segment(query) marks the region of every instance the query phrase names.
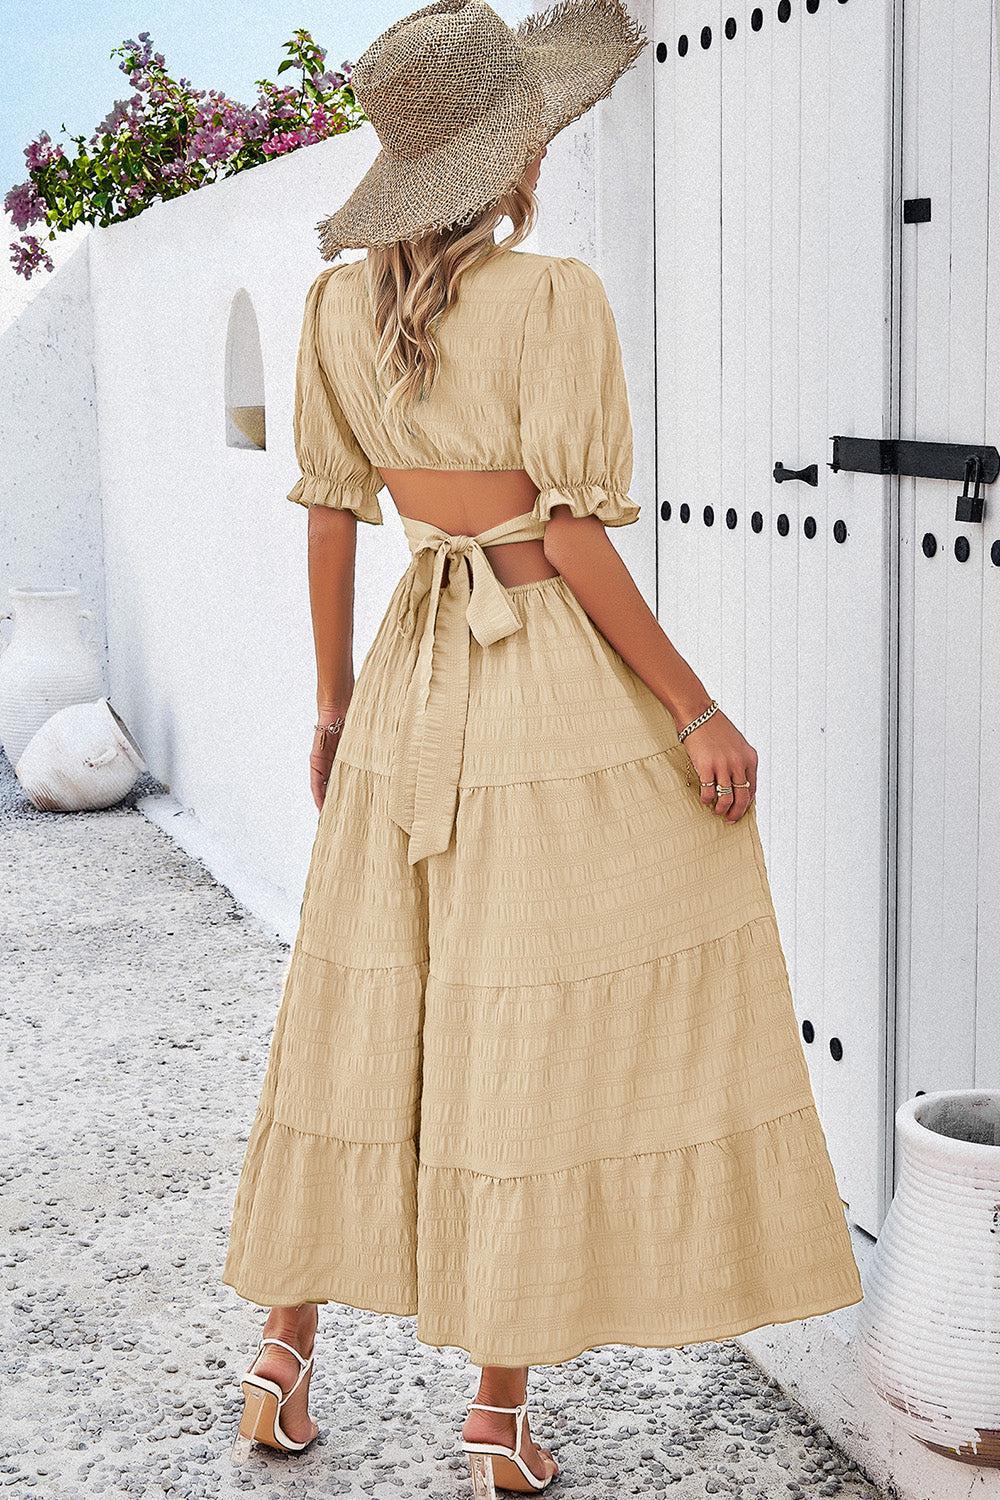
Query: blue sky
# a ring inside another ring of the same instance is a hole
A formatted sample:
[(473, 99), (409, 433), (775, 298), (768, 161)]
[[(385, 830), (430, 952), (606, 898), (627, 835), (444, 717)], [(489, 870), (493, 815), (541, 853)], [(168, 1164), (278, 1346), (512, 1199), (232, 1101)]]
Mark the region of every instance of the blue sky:
[[(275, 78), (283, 44), (295, 29), (304, 26), (327, 51), (330, 66), (355, 59), (384, 28), (419, 5), (378, 0), (356, 0), (353, 5), (264, 4), (259, 0), (246, 0), (238, 7), (215, 0), (182, 5), (153, 0), (74, 0), (0, 0), (0, 74), (5, 82), (0, 164), (0, 199), (11, 184), (25, 180), (23, 147), (45, 128), (55, 140), (63, 123), (71, 133), (89, 134), (117, 98), (127, 93), (127, 80), (109, 54), (122, 41), (146, 30), (172, 70), (200, 87), (219, 87), (236, 99), (253, 99), (255, 78), (264, 76)], [(512, 24), (531, 9), (530, 0), (519, 6), (508, 0), (492, 0), (494, 9)]]

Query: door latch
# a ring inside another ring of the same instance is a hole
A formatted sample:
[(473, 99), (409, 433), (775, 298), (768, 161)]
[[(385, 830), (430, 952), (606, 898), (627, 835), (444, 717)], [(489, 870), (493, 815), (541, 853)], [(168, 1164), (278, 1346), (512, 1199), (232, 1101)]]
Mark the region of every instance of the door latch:
[(779, 460), (774, 466), (773, 475), (775, 482), (780, 484), (792, 480), (800, 480), (814, 487), (818, 485), (818, 467), (815, 463), (799, 470), (790, 470)]
[(833, 436), (833, 459), (829, 466), (835, 473), (840, 471), (963, 480), (963, 489), (956, 501), (956, 521), (968, 523), (982, 523), (984, 516), (983, 484), (993, 484), (1000, 476), (1000, 454), (995, 446), (954, 444), (894, 439), (871, 439), (842, 436)]

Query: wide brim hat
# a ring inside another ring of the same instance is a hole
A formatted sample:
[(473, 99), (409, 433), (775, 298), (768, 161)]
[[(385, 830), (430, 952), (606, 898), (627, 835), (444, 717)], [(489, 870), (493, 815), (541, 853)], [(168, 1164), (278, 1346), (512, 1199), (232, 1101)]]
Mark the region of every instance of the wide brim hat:
[(436, 0), (397, 21), (375, 40), (356, 63), (350, 83), (356, 98), (375, 129), (382, 149), (343, 206), (317, 225), (323, 259), (333, 259), (342, 249), (384, 246), (468, 221), (515, 185), (529, 163), (559, 131), (609, 95), (617, 79), (633, 65), (649, 39), (620, 0), (565, 0), (510, 27), (485, 0)]

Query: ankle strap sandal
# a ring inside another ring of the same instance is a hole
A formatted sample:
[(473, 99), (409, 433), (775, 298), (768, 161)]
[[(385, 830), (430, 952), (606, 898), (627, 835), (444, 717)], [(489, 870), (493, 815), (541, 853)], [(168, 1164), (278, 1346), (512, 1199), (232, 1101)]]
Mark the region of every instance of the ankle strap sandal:
[[(281, 1427), (281, 1410), (313, 1368), (315, 1354), (305, 1357), (289, 1343), (274, 1337), (262, 1337), (242, 1381), (242, 1389), (245, 1400), (238, 1436), (249, 1444), (255, 1441), (288, 1453), (298, 1453), (305, 1449), (313, 1439), (297, 1442), (288, 1437)], [(253, 1367), (266, 1345), (275, 1345), (292, 1354), (299, 1363), (299, 1374), (287, 1393), (277, 1382), (254, 1374)]]
[(539, 1479), (527, 1465), (521, 1455), (521, 1445), (528, 1406), (526, 1402), (515, 1407), (498, 1407), (472, 1401), (468, 1403), (468, 1409), (513, 1415), (515, 1419), (515, 1435), (513, 1447), (508, 1448), (502, 1444), (462, 1442), (463, 1451), (469, 1456), (474, 1500), (495, 1500), (498, 1487), (518, 1493), (535, 1493), (547, 1489), (556, 1475), (551, 1473), (544, 1479)]

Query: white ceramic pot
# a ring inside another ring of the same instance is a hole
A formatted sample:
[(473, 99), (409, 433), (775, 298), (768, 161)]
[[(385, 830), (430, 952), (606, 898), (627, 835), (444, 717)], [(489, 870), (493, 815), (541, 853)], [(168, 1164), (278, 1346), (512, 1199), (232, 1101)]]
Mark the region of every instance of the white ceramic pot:
[(80, 619), (92, 620), (90, 612), (79, 608), (79, 591), (75, 589), (11, 589), (12, 610), (1, 618), (14, 620), (13, 639), (0, 656), (0, 741), (12, 765), (16, 765), (31, 736), (58, 710), (71, 704), (95, 701), (104, 691), (101, 668), (95, 650), (80, 637)]
[(899, 1424), (931, 1449), (975, 1464), (1000, 1466), (1000, 1092), (965, 1090), (920, 1095), (902, 1104), (896, 1114), (896, 1136), (900, 1167), (898, 1185), (869, 1269), (858, 1324), (862, 1365), (876, 1392), (894, 1408)]
[(30, 740), (16, 766), (16, 776), (32, 804), (47, 811), (77, 811), (107, 808), (120, 801), (130, 790), (146, 765), (137, 744), (105, 697), (93, 703), (71, 705), (52, 715)]

